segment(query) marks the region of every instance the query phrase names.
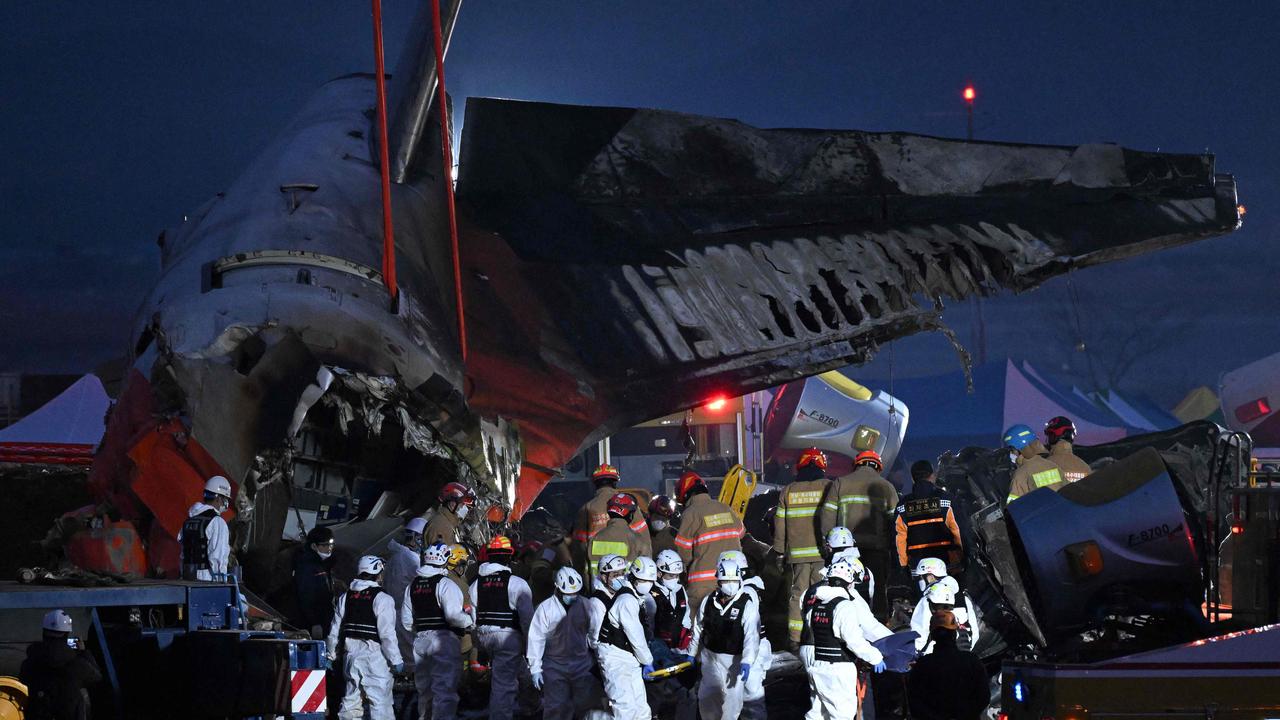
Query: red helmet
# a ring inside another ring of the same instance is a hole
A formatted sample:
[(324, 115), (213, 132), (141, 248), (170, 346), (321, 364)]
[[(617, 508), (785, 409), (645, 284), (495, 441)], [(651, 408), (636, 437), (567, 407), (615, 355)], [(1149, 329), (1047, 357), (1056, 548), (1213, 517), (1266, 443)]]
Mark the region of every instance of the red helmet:
[(656, 516), (669, 519), (675, 516), (676, 510), (676, 502), (670, 497), (664, 495), (660, 495), (653, 498), (649, 506), (649, 513)]
[(476, 500), (476, 494), (472, 489), (459, 482), (450, 482), (443, 487), (440, 492), (438, 498), (441, 504), (452, 502), (460, 502), (469, 506), (474, 504)]
[(705, 490), (706, 486), (702, 478), (696, 473), (692, 471), (685, 471), (681, 476), (676, 485), (676, 493), (677, 501), (681, 503), (685, 503), (695, 489), (700, 487)]
[(509, 537), (502, 535), (496, 535), (484, 546), (484, 558), (486, 561), (494, 559), (510, 559), (514, 554), (514, 549)]
[(592, 478), (597, 486), (605, 483), (616, 484), (619, 480), (620, 476), (617, 468), (607, 463), (603, 463), (592, 473)]
[(630, 494), (618, 492), (612, 495), (607, 504), (607, 512), (611, 515), (625, 519), (631, 517), (637, 507), (637, 502)]
[(797, 469), (805, 467), (811, 464), (815, 464), (819, 468), (825, 471), (828, 466), (828, 461), (826, 455), (822, 451), (815, 447), (802, 451), (796, 464)]
[(1073, 442), (1077, 431), (1073, 422), (1070, 418), (1063, 416), (1058, 416), (1049, 420), (1045, 426), (1044, 433), (1049, 445), (1052, 445), (1061, 440), (1065, 440), (1069, 442)]
[(860, 466), (865, 464), (872, 465), (878, 471), (883, 470), (883, 462), (881, 456), (873, 450), (867, 450), (859, 453), (855, 459), (855, 466)]

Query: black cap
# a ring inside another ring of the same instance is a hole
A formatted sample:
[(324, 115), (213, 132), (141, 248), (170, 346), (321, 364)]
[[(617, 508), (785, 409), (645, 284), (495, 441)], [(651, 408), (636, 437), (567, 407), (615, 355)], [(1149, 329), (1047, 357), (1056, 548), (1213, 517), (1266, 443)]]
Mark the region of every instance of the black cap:
[(331, 529), (327, 527), (316, 527), (307, 533), (305, 541), (309, 544), (324, 544), (334, 540), (334, 535)]
[(912, 464), (910, 471), (913, 481), (927, 480), (930, 476), (934, 474), (934, 469), (931, 463), (926, 460), (920, 460)]

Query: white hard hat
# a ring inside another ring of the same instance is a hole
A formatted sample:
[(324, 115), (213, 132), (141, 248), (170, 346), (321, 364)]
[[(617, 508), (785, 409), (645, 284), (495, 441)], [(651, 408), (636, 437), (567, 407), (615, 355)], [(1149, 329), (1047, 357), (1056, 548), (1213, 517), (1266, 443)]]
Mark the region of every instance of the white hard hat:
[(683, 573), (685, 568), (683, 562), (678, 554), (674, 550), (667, 549), (659, 552), (656, 558), (656, 564), (658, 569), (665, 573), (678, 575)]
[(922, 576), (929, 574), (939, 577), (943, 577), (947, 576), (947, 567), (945, 562), (938, 558), (928, 557), (920, 560), (912, 574), (915, 576)]
[(929, 586), (925, 593), (925, 596), (929, 602), (936, 604), (942, 604), (954, 606), (956, 601), (956, 592), (944, 582), (940, 581)]
[(865, 566), (858, 557), (852, 556), (845, 556), (843, 559), (849, 563), (853, 569), (855, 577), (860, 581), (865, 578), (866, 570)]
[(826, 541), (829, 547), (833, 549), (842, 549), (856, 546), (856, 542), (852, 533), (846, 526), (836, 526), (829, 531), (826, 537)]
[(609, 554), (602, 557), (598, 563), (598, 574), (604, 574), (625, 571), (627, 567), (626, 559), (616, 554)]
[(423, 561), (428, 565), (436, 567), (446, 567), (452, 555), (452, 550), (450, 546), (444, 543), (435, 543), (427, 547), (423, 554)]
[(367, 555), (360, 558), (358, 564), (358, 574), (378, 575), (383, 571), (384, 565), (383, 559), (374, 555)]
[(749, 564), (745, 554), (738, 550), (727, 550), (720, 553), (717, 560), (718, 561), (730, 560), (738, 565), (739, 569), (745, 573), (749, 570)]
[(657, 568), (652, 558), (645, 556), (640, 556), (633, 561), (630, 566), (629, 572), (631, 576), (639, 580), (656, 582), (657, 578)]
[(204, 493), (219, 495), (231, 500), (231, 485), (228, 479), (220, 475), (216, 475), (208, 479), (204, 486)]
[(569, 567), (562, 567), (556, 573), (554, 579), (555, 588), (560, 592), (564, 594), (570, 594), (579, 593), (583, 587), (583, 578), (577, 571)]
[(426, 520), (421, 517), (415, 517), (406, 522), (405, 529), (411, 532), (421, 535), (425, 531), (426, 525)]
[(72, 631), (73, 625), (71, 617), (62, 609), (56, 609), (45, 614), (42, 623), (42, 629), (50, 631), (68, 633)]
[(947, 576), (942, 578), (933, 584), (946, 587), (950, 591), (957, 594), (960, 592), (960, 586), (957, 579), (951, 576)]
[(827, 569), (827, 579), (840, 579), (847, 583), (854, 583), (857, 578), (854, 565), (849, 558), (839, 558), (832, 563)]
[(731, 581), (736, 581), (741, 582), (742, 578), (742, 573), (741, 568), (738, 563), (728, 559), (723, 559), (718, 562), (715, 577), (718, 582)]

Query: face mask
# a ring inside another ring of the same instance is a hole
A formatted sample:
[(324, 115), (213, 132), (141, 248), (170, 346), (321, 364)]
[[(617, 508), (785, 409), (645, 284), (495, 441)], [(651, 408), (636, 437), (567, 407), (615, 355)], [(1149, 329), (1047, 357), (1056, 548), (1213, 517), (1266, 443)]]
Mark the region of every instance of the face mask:
[(668, 523), (665, 519), (655, 518), (650, 523), (652, 528), (656, 531), (662, 531), (668, 527)]
[(673, 577), (671, 578), (665, 578), (660, 581), (662, 586), (669, 590), (676, 590), (679, 586), (679, 577)]
[(464, 504), (457, 507), (456, 513), (459, 519), (462, 520), (466, 518), (470, 508), (469, 506)]
[(625, 584), (623, 578), (613, 578), (608, 581), (608, 585), (611, 590), (615, 591), (619, 591), (623, 588)]
[(560, 595), (560, 600), (564, 606), (569, 607), (577, 600), (578, 596), (577, 594), (568, 594), (564, 595)]
[(322, 559), (327, 559), (333, 555), (332, 550), (326, 551), (317, 549), (316, 551), (318, 555)]
[(1017, 464), (1017, 461), (1021, 454), (1016, 451), (1010, 450), (1009, 455), (1010, 462), (1015, 465)]
[(642, 595), (649, 593), (654, 584), (652, 581), (642, 581), (636, 580), (633, 584), (637, 592)]
[(736, 595), (741, 587), (741, 583), (737, 581), (720, 582), (718, 586), (720, 593), (726, 597)]

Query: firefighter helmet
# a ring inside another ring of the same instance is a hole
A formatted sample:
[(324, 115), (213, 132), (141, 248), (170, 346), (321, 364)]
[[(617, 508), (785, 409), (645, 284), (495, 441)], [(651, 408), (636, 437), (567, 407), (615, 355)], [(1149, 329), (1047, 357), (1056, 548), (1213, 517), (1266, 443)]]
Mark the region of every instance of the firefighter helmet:
[(358, 562), (357, 572), (361, 575), (370, 575), (375, 576), (381, 573), (384, 568), (384, 561), (380, 557), (373, 555), (367, 555), (361, 557)]
[(444, 567), (448, 565), (452, 556), (452, 551), (448, 544), (440, 543), (435, 543), (427, 547), (423, 554), (423, 562), (427, 565), (435, 567)]
[(877, 471), (883, 471), (883, 462), (881, 456), (875, 450), (866, 450), (859, 453), (855, 459), (855, 466), (870, 465), (874, 467)]
[(1056, 416), (1047, 422), (1044, 429), (1045, 436), (1049, 445), (1053, 445), (1059, 441), (1064, 440), (1068, 442), (1073, 442), (1077, 431), (1073, 421), (1069, 418), (1064, 416)]
[(633, 514), (637, 507), (637, 503), (633, 496), (626, 493), (619, 492), (611, 496), (607, 505), (607, 511), (609, 515), (624, 519), (629, 519)]
[(618, 469), (610, 464), (606, 463), (601, 463), (592, 474), (592, 480), (598, 486), (605, 484), (611, 484), (616, 485), (620, 478)]
[(1020, 424), (1009, 427), (1005, 432), (1002, 439), (1004, 445), (1020, 451), (1036, 440), (1036, 436), (1033, 430), (1028, 426), (1023, 424)]
[(658, 495), (650, 502), (649, 509), (650, 515), (668, 519), (674, 517), (676, 510), (676, 503), (671, 497), (664, 495)]
[(796, 466), (797, 469), (805, 467), (811, 464), (815, 464), (819, 468), (825, 471), (828, 466), (828, 460), (826, 455), (822, 451), (815, 447), (811, 447), (802, 451), (797, 461)]
[(450, 557), (448, 563), (448, 568), (452, 570), (467, 564), (470, 558), (470, 554), (466, 547), (460, 544), (454, 544), (450, 546)]
[(438, 497), (440, 504), (445, 504), (451, 502), (459, 502), (469, 506), (474, 504), (476, 500), (476, 494), (472, 489), (460, 482), (450, 482), (443, 487), (440, 492)]
[(504, 535), (495, 535), (484, 548), (485, 552), (484, 557), (485, 561), (495, 561), (510, 560), (514, 554), (514, 548), (509, 538)]
[(702, 478), (695, 472), (691, 471), (684, 471), (676, 485), (676, 496), (679, 503), (686, 503), (695, 489), (700, 488), (706, 491), (706, 485)]

